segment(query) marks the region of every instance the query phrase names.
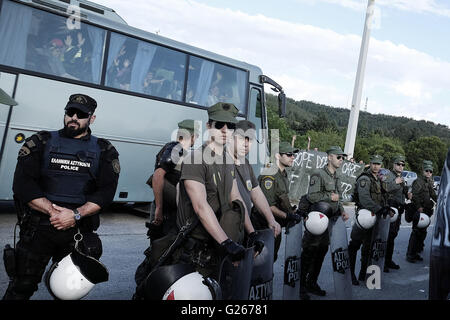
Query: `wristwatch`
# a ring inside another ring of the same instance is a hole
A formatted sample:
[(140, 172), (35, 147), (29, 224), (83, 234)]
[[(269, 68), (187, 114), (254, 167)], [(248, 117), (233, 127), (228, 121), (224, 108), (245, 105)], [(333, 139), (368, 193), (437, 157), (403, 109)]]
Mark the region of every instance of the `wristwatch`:
[(79, 222), (80, 218), (81, 220), (81, 215), (77, 209), (73, 209), (74, 214), (74, 218), (76, 222)]

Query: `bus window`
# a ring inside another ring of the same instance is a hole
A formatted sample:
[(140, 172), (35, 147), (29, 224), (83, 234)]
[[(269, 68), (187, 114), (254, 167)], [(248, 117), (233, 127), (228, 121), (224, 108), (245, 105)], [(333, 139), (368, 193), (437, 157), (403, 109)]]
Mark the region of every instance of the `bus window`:
[[(252, 88), (250, 94), (250, 111), (249, 120), (254, 122), (256, 127), (256, 129), (257, 135), (260, 131), (259, 130), (264, 128), (263, 109), (263, 105), (261, 99), (261, 90), (256, 88)], [(264, 136), (262, 136), (258, 138), (259, 142), (264, 140)]]
[(247, 86), (247, 75), (244, 71), (216, 63), (196, 57), (191, 57), (190, 61), (187, 88), (186, 97), (186, 102), (200, 105), (208, 107), (218, 102), (229, 102), (234, 104), (240, 111), (240, 113), (245, 113), (245, 94)]
[(113, 33), (111, 37), (107, 67), (106, 85), (116, 88), (145, 94), (173, 100), (181, 101), (184, 88), (185, 67), (186, 55), (182, 53), (118, 34)]
[(0, 19), (0, 64), (72, 79), (99, 84), (105, 35), (105, 31), (81, 22), (79, 29), (70, 30), (67, 26), (67, 18), (8, 1), (3, 1)]

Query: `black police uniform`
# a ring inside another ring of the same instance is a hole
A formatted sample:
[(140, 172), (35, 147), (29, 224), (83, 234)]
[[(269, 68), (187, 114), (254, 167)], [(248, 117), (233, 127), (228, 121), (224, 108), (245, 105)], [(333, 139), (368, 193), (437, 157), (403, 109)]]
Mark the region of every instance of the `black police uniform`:
[(50, 216), (30, 208), (27, 204), (34, 199), (45, 197), (56, 205), (71, 209), (75, 209), (88, 202), (92, 202), (104, 208), (112, 202), (117, 186), (120, 169), (118, 153), (109, 141), (92, 136), (88, 127), (88, 134), (79, 139), (75, 139), (66, 135), (64, 129), (52, 132), (42, 131), (28, 138), (19, 152), (18, 160), (14, 176), (13, 189), (20, 226), (20, 239), (16, 246), (15, 256), (16, 268), (3, 299), (8, 300), (20, 300), (29, 299), (37, 289), (50, 258), (55, 262), (60, 260), (74, 249), (74, 236), (79, 228), (83, 236), (80, 248), (84, 253), (98, 259), (102, 253), (102, 245), (98, 235), (94, 232), (99, 226), (100, 220), (98, 214), (83, 217), (76, 226), (65, 230), (58, 230), (50, 224)]

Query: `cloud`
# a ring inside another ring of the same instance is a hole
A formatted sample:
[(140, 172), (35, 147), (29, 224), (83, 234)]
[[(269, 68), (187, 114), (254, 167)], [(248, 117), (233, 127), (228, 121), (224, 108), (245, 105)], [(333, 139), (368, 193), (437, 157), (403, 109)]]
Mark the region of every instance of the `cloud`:
[[(285, 89), (287, 96), (296, 99), (304, 99), (337, 107), (350, 107), (361, 41), (361, 35), (340, 34), (332, 30), (270, 18), (260, 14), (252, 15), (228, 9), (215, 8), (194, 1), (160, 0), (135, 1), (131, 4), (120, 0), (97, 0), (97, 2), (113, 8), (132, 26), (152, 32), (159, 30), (161, 35), (239, 60), (260, 66), (263, 72), (281, 84)], [(450, 125), (450, 112), (437, 119), (429, 117), (441, 106), (448, 103), (450, 96), (444, 93), (450, 86), (450, 62), (441, 60), (430, 55), (390, 41), (381, 41), (372, 37), (370, 41), (363, 95), (363, 101), (368, 95), (370, 107), (376, 105), (376, 109), (369, 107), (369, 112), (377, 111), (381, 113), (398, 115), (399, 106), (417, 106), (416, 119), (426, 119)], [(348, 5), (355, 1), (347, 0)]]

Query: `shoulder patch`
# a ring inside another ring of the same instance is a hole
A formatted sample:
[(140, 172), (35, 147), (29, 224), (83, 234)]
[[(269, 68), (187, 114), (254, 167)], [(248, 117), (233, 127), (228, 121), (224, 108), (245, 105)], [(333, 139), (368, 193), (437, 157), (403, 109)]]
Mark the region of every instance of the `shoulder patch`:
[(246, 184), (248, 191), (252, 191), (252, 184), (250, 180), (248, 180), (247, 179)]
[(24, 157), (30, 154), (31, 152), (29, 148), (25, 145), (23, 145), (19, 151), (18, 156), (19, 157)]
[(270, 190), (272, 188), (273, 184), (273, 180), (268, 179), (264, 181), (264, 186), (266, 190)]
[(112, 166), (115, 173), (118, 174), (120, 173), (120, 164), (119, 159), (113, 159), (112, 162)]
[(366, 185), (366, 180), (364, 179), (360, 179), (359, 182), (360, 187), (364, 188)]

